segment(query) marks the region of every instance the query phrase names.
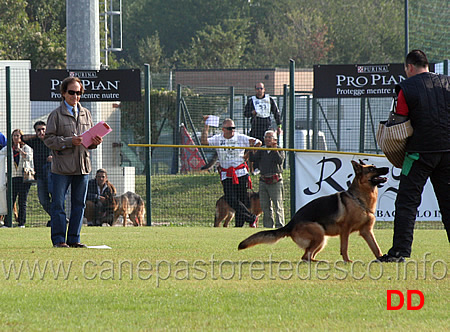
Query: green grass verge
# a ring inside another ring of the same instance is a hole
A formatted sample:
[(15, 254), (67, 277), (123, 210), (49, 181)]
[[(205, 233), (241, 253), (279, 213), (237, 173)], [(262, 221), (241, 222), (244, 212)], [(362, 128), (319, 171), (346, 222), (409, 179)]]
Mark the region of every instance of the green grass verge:
[[(450, 264), (447, 238), (444, 230), (416, 230), (413, 255), (407, 264), (370, 264), (373, 258), (367, 244), (356, 234), (351, 235), (349, 253), (354, 264), (345, 264), (339, 261), (339, 240), (334, 237), (317, 257), (329, 263), (297, 264), (302, 253), (289, 238), (274, 245), (262, 245), (242, 251), (236, 249), (239, 242), (256, 231), (249, 228), (169, 227), (111, 228), (83, 227), (81, 240), (89, 245), (109, 245), (113, 250), (85, 249), (57, 249), (51, 247), (49, 228), (0, 229), (0, 280), (0, 329), (13, 331), (64, 330), (111, 330), (118, 331), (141, 330), (301, 330), (378, 331), (385, 330), (408, 331), (412, 328), (419, 331), (444, 331), (450, 324), (448, 312), (450, 283), (448, 268)], [(397, 311), (386, 311), (386, 292), (391, 289), (401, 290), (405, 295), (407, 290), (419, 290), (425, 295), (425, 304), (421, 310), (407, 311), (405, 307)], [(384, 252), (388, 249), (392, 241), (392, 230), (375, 230), (376, 237)]]

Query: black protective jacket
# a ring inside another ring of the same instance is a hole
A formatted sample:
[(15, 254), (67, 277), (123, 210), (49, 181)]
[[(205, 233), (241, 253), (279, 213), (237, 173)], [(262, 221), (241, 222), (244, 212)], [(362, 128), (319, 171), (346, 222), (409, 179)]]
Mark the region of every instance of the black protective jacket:
[(450, 151), (450, 83), (449, 76), (426, 72), (411, 77), (401, 82), (396, 88), (397, 95), (402, 89), (409, 111), (409, 115), (414, 132), (408, 140), (406, 148), (407, 152), (441, 152)]

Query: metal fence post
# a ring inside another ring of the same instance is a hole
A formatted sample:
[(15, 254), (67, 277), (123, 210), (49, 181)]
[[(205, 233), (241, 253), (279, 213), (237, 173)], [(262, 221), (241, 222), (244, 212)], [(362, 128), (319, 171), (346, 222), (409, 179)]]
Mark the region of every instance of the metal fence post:
[[(180, 127), (181, 109), (182, 105), (181, 100), (181, 85), (177, 83), (176, 112), (176, 117), (174, 131), (174, 144), (179, 145), (180, 143)], [(172, 165), (171, 174), (177, 174), (179, 170), (179, 148), (174, 148), (173, 154)]]
[[(288, 140), (286, 133), (289, 132), (285, 129), (287, 129), (287, 107), (288, 93), (288, 89), (287, 84), (283, 84), (283, 99), (282, 118), (282, 128), (284, 132), (283, 134), (283, 138), (282, 147), (286, 147), (287, 145), (287, 138)], [(286, 169), (287, 165), (287, 161), (285, 157), (283, 168)]]
[(366, 111), (365, 107), (366, 103), (366, 98), (364, 97), (362, 97), (360, 101), (360, 134), (359, 149), (359, 153), (364, 153), (365, 132), (365, 121)]
[[(294, 148), (295, 132), (295, 62), (292, 58), (290, 61), (290, 91), (289, 126), (289, 148)], [(296, 206), (295, 202), (296, 200), (295, 175), (295, 154), (293, 151), (289, 151), (290, 173), (290, 193), (291, 199), (290, 203), (291, 213), (291, 217), (295, 214), (296, 210)]]
[[(6, 68), (6, 107), (7, 129), (6, 135), (7, 141), (7, 183), (10, 184), (12, 183), (12, 142), (11, 135), (12, 131), (11, 116), (11, 76), (10, 69), (11, 69), (8, 65)], [(5, 225), (12, 228), (12, 213), (13, 209), (12, 194), (12, 186), (7, 184), (7, 207), (8, 213), (5, 220)]]
[[(145, 121), (146, 131), (145, 129), (146, 143), (151, 145), (151, 109), (150, 104), (151, 86), (150, 65), (145, 63), (145, 79), (144, 83), (145, 93)], [(152, 215), (152, 211), (151, 209), (152, 205), (151, 192), (151, 148), (149, 147), (145, 149), (146, 175), (146, 194), (147, 216), (147, 226), (151, 226)]]

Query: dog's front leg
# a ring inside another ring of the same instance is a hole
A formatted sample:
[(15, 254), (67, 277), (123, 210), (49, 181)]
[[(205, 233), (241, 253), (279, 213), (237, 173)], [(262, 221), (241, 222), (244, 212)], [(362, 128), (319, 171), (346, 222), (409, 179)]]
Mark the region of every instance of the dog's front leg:
[(353, 262), (349, 259), (348, 254), (348, 241), (350, 233), (348, 230), (344, 229), (345, 230), (341, 230), (340, 237), (340, 252), (343, 258), (344, 262), (349, 262), (349, 263)]
[(362, 230), (361, 229), (360, 234), (365, 240), (372, 251), (376, 258), (378, 258), (382, 256), (382, 253), (376, 240), (372, 230), (371, 229), (369, 230)]

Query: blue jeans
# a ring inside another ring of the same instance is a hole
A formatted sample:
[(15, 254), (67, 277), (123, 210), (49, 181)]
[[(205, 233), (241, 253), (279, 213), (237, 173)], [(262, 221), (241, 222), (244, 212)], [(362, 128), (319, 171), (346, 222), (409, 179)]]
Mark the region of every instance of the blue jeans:
[[(53, 173), (51, 174), (52, 186), (51, 221), (51, 238), (53, 244), (64, 243), (76, 243), (80, 242), (80, 234), (85, 206), (89, 176), (87, 175), (62, 175)], [(71, 186), (71, 209), (66, 242), (66, 224), (65, 199), (69, 186)]]
[(46, 164), (43, 168), (44, 168), (44, 174), (40, 176), (37, 177), (37, 186), (38, 198), (40, 203), (49, 216), (51, 217), (51, 194), (50, 196), (51, 188), (51, 177), (49, 169)]

